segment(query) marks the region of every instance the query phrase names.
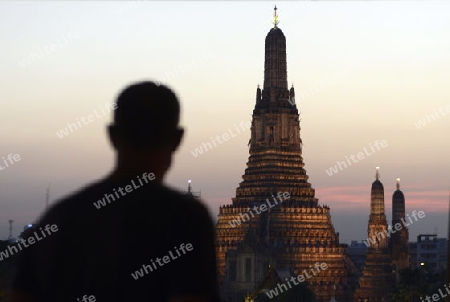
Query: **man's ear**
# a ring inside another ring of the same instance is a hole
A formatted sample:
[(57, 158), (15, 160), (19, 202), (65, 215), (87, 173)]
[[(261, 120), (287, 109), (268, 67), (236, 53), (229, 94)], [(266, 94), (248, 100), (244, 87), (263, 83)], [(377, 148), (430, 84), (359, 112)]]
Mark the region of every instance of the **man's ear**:
[(108, 137), (109, 137), (110, 142), (114, 149), (117, 149), (118, 145), (118, 140), (117, 127), (113, 124), (111, 124), (107, 126)]
[(174, 135), (172, 151), (176, 151), (180, 145), (183, 137), (184, 135), (184, 129), (182, 128), (177, 128), (175, 131)]

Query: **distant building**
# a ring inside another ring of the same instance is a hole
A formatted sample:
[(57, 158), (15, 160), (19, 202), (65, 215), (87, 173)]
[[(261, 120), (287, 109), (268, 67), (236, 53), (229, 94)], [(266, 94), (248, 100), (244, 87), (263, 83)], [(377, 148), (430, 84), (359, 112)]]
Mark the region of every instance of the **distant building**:
[(409, 246), (410, 264), (410, 268), (414, 268), (417, 267), (417, 242), (409, 242)]
[(200, 198), (201, 197), (201, 193), (200, 191), (196, 192), (192, 191), (191, 180), (189, 180), (188, 183), (188, 189), (185, 194), (186, 195), (191, 196), (196, 198)]
[(27, 224), (29, 225), (24, 226), (24, 230), (23, 231), (19, 236), (20, 239), (22, 239), (26, 238), (35, 231), (35, 225), (31, 224)]
[(417, 236), (417, 251), (416, 266), (419, 267), (419, 266), (423, 267), (428, 271), (433, 273), (437, 273), (441, 272), (445, 270), (447, 265), (447, 258), (448, 240), (445, 238), (438, 238), (436, 234), (422, 234)]

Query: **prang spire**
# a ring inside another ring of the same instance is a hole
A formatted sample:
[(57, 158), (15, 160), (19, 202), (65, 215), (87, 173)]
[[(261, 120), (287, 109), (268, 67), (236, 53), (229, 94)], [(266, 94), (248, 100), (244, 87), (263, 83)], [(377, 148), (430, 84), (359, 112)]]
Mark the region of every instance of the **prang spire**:
[(382, 184), (379, 179), (380, 179), (379, 167), (376, 167), (376, 174), (375, 176), (376, 180), (372, 183), (371, 196), (371, 215), (384, 215), (385, 210), (384, 203), (384, 188)]
[(281, 29), (277, 25), (279, 22), (277, 13), (277, 9), (275, 6), (274, 13), (274, 20), (273, 22), (274, 26), (267, 35), (265, 41), (265, 58), (264, 83), (263, 88), (270, 100), (270, 101), (274, 102), (277, 97), (284, 94), (287, 99), (288, 95), (287, 71), (286, 48), (286, 39)]
[[(393, 227), (396, 223), (400, 223), (401, 221), (405, 221), (405, 198), (403, 193), (400, 189), (400, 180), (398, 177), (397, 180), (396, 186), (397, 190), (394, 193), (392, 199), (392, 225)], [(392, 234), (391, 237), (395, 237), (399, 234), (403, 232), (403, 230), (400, 230), (400, 231)], [(401, 229), (405, 229), (407, 230), (406, 226), (402, 226), (404, 227)], [(407, 246), (407, 241), (405, 243)]]
[(364, 300), (377, 302), (390, 301), (389, 296), (394, 280), (392, 273), (392, 260), (388, 248), (388, 227), (385, 213), (384, 212), (384, 188), (382, 183), (380, 182), (379, 167), (376, 168), (376, 180), (372, 183), (371, 194), (371, 210), (369, 218), (368, 231), (368, 240), (365, 242), (368, 247), (364, 268), (359, 281), (359, 286), (355, 292), (353, 301), (360, 301)]
[(279, 23), (277, 12), (277, 8), (275, 4), (274, 11), (273, 20), (274, 28), (276, 28)]
[(397, 190), (394, 192), (392, 200), (392, 225), (393, 227), (396, 223), (401, 222), (401, 219), (405, 220), (405, 199), (403, 194), (400, 190), (400, 178), (397, 178), (397, 181), (396, 186)]
[[(265, 39), (264, 84), (256, 88), (256, 101), (252, 116), (251, 137), (249, 143), (249, 156), (245, 173), (230, 204), (221, 206), (216, 227), (216, 245), (218, 268), (224, 297), (232, 301), (241, 301), (247, 292), (253, 292), (256, 284), (260, 284), (267, 272), (267, 264), (272, 263), (274, 268), (290, 268), (296, 275), (320, 262), (330, 263), (330, 270), (334, 273), (315, 276), (311, 287), (318, 301), (329, 301), (334, 293), (338, 300), (351, 301), (353, 280), (350, 278), (351, 270), (347, 264), (351, 261), (346, 254), (346, 246), (339, 243), (339, 234), (334, 229), (329, 208), (320, 204), (304, 167), (301, 145), (299, 113), (295, 101), (295, 92), (293, 87), (288, 90), (286, 52), (286, 38), (279, 27), (277, 8), (274, 8), (274, 21)], [(280, 203), (268, 205), (267, 210), (254, 215), (248, 210), (266, 206), (266, 201), (273, 201), (284, 193), (289, 193), (289, 199)], [(247, 240), (248, 234), (258, 233), (256, 245)], [(245, 263), (245, 270), (241, 265), (237, 263)], [(243, 223), (234, 224), (235, 220)], [(319, 253), (319, 248), (324, 250)]]
[(400, 225), (401, 226), (400, 230), (395, 230), (391, 235), (390, 240), (390, 244), (391, 254), (396, 273), (397, 280), (400, 280), (400, 276), (399, 271), (409, 266), (409, 253), (408, 249), (409, 233), (407, 226), (402, 223), (405, 219), (405, 198), (403, 193), (400, 189), (400, 178), (397, 178), (396, 186), (397, 190), (393, 193), (392, 200), (392, 228), (396, 225)]

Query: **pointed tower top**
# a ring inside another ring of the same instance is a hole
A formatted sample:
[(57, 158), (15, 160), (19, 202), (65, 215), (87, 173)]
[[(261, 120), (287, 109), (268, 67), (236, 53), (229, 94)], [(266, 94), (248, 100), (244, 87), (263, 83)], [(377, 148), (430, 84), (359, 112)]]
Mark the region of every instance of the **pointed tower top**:
[(400, 178), (397, 178), (397, 182), (396, 185), (398, 191), (400, 188)]
[(277, 12), (277, 8), (275, 4), (274, 10), (273, 21), (272, 23), (274, 24), (274, 28), (277, 28), (277, 26), (279, 23)]
[(376, 180), (379, 180), (380, 177), (379, 170), (380, 167), (376, 167)]

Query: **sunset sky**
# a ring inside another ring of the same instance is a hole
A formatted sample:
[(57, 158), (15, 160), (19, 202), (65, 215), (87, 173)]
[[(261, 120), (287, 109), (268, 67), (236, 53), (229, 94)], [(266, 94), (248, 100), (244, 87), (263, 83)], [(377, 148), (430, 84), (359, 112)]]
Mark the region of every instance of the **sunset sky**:
[[(0, 240), (8, 236), (8, 219), (14, 219), (14, 236), (18, 235), (25, 225), (35, 220), (45, 208), (46, 188), (51, 182), (50, 203), (107, 174), (113, 168), (114, 154), (107, 139), (105, 129), (112, 117), (103, 108), (112, 102), (124, 85), (143, 80), (158, 80), (173, 88), (182, 103), (182, 124), (186, 129), (186, 136), (166, 180), (167, 185), (184, 190), (191, 178), (194, 190), (201, 190), (202, 197), (216, 220), (219, 205), (230, 203), (246, 167), (250, 131), (246, 131), (197, 157), (191, 151), (242, 122), (250, 121), (255, 102), (257, 84), (263, 84), (264, 60), (264, 39), (270, 29), (274, 3), (268, 1), (192, 2), (187, 1), (81, 2), (72, 1), (24, 2), (1, 1), (0, 6), (0, 147), (0, 158), (19, 153), (21, 159), (8, 167), (0, 161), (0, 202)], [(397, 177), (401, 178), (401, 186), (406, 198), (406, 213), (423, 210), (427, 216), (410, 226), (410, 242), (419, 234), (437, 232), (440, 237), (446, 237), (450, 182), (450, 38), (450, 3), (442, 1), (301, 1), (277, 2), (280, 24), (287, 41), (288, 82), (296, 88), (296, 101), (301, 104), (301, 134), (305, 167), (320, 203), (330, 206), (334, 226), (343, 243), (366, 238), (370, 199), (370, 188), (378, 165), (385, 190), (386, 213), (391, 221), (391, 200)], [(353, 154), (369, 150), (378, 141), (386, 141), (386, 146), (330, 176), (326, 171)], [(57, 134), (68, 125), (95, 112), (97, 116), (89, 123), (61, 138)]]

